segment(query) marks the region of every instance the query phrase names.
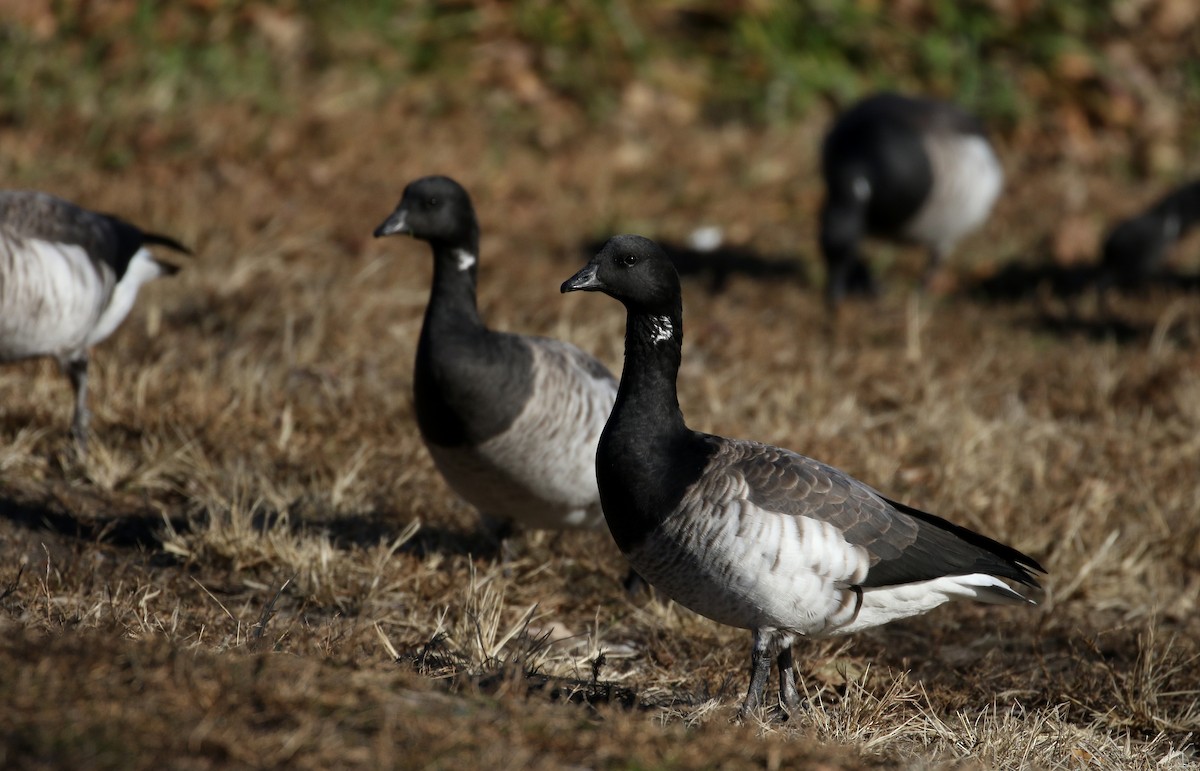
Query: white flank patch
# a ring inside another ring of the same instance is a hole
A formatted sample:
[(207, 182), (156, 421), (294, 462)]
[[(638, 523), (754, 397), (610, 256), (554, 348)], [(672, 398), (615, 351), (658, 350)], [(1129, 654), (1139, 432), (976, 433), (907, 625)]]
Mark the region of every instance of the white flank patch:
[(926, 138), (925, 145), (933, 169), (934, 183), (929, 197), (905, 230), (906, 236), (919, 243), (939, 249), (943, 255), (951, 251), (956, 243), (986, 220), (1003, 186), (1003, 171), (989, 143), (984, 138), (976, 136), (943, 136)]
[(652, 317), (652, 342), (658, 343), (672, 339), (674, 331), (670, 318), (665, 316)]
[(463, 271), (467, 270), (476, 264), (477, 260), (476, 256), (466, 250), (460, 249), (455, 252), (458, 261), (457, 266), (459, 271)]
[(125, 273), (117, 284), (109, 301), (87, 338), (87, 346), (95, 345), (109, 336), (125, 318), (131, 310), (140, 287), (147, 282), (162, 275), (163, 271), (161, 264), (156, 261), (148, 250), (141, 248), (132, 258)]
[(972, 574), (963, 576), (944, 576), (940, 578), (894, 586), (863, 589), (863, 604), (856, 618), (843, 626), (830, 630), (831, 634), (839, 635), (852, 633), (900, 619), (925, 613), (951, 600), (966, 599), (995, 604), (1019, 603), (1025, 600), (998, 578), (985, 574)]

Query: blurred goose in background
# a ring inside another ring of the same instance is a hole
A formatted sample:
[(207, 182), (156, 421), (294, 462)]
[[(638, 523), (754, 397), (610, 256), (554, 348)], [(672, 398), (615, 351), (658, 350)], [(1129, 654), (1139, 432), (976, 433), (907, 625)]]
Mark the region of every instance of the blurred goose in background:
[(1200, 179), (1177, 188), (1156, 202), (1141, 214), (1121, 221), (1108, 234), (1104, 243), (1098, 283), (1103, 296), (1114, 285), (1121, 288), (1134, 288), (1144, 283), (1162, 264), (1170, 247), (1200, 221)]
[(827, 303), (835, 310), (847, 293), (875, 294), (877, 288), (858, 247), (866, 235), (922, 245), (930, 251), (930, 262), (925, 277), (926, 286), (958, 241), (985, 222), (1003, 186), (1003, 171), (980, 122), (955, 104), (888, 93), (867, 97), (841, 114), (826, 137), (822, 149), (822, 169), (827, 193), (820, 217), (820, 243), (827, 268)]
[(478, 510), (488, 533), (501, 543), (515, 525), (539, 529), (603, 528), (595, 471), (596, 444), (616, 396), (617, 381), (602, 363), (570, 344), (551, 339), (492, 331), (486, 327), (477, 307), (476, 292), (480, 231), (469, 195), (455, 180), (442, 176), (430, 176), (409, 183), (395, 211), (373, 232), (376, 237), (406, 233), (431, 244), (434, 263), (433, 283), (418, 344), (414, 376), (415, 410), (420, 433), (439, 471), (454, 490)]
[(622, 302), (627, 310), (625, 362), (615, 406), (598, 446), (597, 472), (604, 515), (620, 549), (647, 582), (677, 602), (713, 620), (753, 631), (750, 686), (741, 710), (742, 715), (761, 707), (773, 657), (778, 659), (781, 704), (788, 710), (799, 704), (791, 647), (797, 637), (843, 635), (931, 610), (952, 599), (967, 598), (989, 603), (1028, 603), (1027, 598), (1004, 581), (1035, 589), (1040, 564), (1021, 552), (942, 519), (891, 500), (835, 468), (779, 447), (690, 431), (679, 408), (676, 387), (682, 347), (682, 308), (678, 275), (663, 251), (650, 239), (627, 235), (612, 238), (588, 265), (562, 285), (562, 291), (601, 291)]
[(117, 217), (90, 211), (51, 195), (33, 191), (0, 191), (0, 363), (45, 356), (53, 356), (71, 381), (76, 396), (72, 432), (81, 454), (85, 452), (90, 415), (86, 398), (89, 348), (108, 338), (130, 312), (140, 286), (154, 278), (175, 273), (179, 267), (159, 260), (145, 247), (160, 245), (190, 255), (190, 251), (171, 237), (145, 232)]

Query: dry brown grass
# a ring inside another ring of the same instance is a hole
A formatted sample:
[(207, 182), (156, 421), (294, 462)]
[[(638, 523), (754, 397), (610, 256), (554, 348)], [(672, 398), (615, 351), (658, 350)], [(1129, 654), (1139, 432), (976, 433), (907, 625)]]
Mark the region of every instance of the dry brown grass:
[[(182, 151), (152, 145), (119, 175), (71, 142), (72, 126), (4, 134), (0, 157), (9, 185), (43, 188), (183, 238), (199, 255), (177, 278), (150, 286), (126, 325), (93, 358), (94, 453), (81, 465), (70, 455), (68, 387), (48, 362), (0, 370), (0, 726), (4, 767), (632, 767), (904, 767), (1187, 768), (1200, 724), (1200, 473), (1200, 313), (1194, 296), (1162, 292), (1119, 302), (1129, 333), (1120, 339), (1047, 323), (1034, 299), (988, 304), (966, 293), (974, 277), (1016, 258), (1029, 262), (1065, 209), (1128, 210), (1128, 200), (1153, 197), (1067, 165), (1036, 168), (1010, 152), (1012, 187), (990, 227), (959, 252), (959, 294), (913, 301), (907, 293), (923, 257), (881, 246), (891, 292), (877, 305), (851, 307), (834, 340), (826, 336), (816, 290), (737, 278), (718, 296), (688, 283), (681, 401), (693, 427), (782, 444), (834, 463), (895, 496), (1013, 543), (1048, 566), (1045, 601), (1035, 610), (955, 606), (844, 641), (800, 647), (810, 706), (788, 725), (728, 725), (745, 683), (748, 636), (659, 601), (624, 597), (619, 554), (601, 534), (529, 535), (507, 574), (481, 553), (473, 513), (447, 491), (421, 447), (410, 412), (410, 369), (431, 269), (424, 244), (369, 238), (409, 178), (437, 171), (458, 177), (474, 195), (484, 231), (480, 301), (494, 326), (566, 337), (618, 367), (624, 317), (606, 298), (559, 297), (556, 286), (580, 264), (579, 242), (615, 229), (679, 239), (698, 224), (721, 223), (732, 240), (815, 264), (814, 213), (820, 194), (813, 158), (821, 120), (785, 130), (675, 125), (654, 112), (625, 114), (592, 128), (572, 121), (551, 144), (450, 109), (433, 117), (434, 92), (384, 94), (317, 83), (307, 109), (271, 118), (235, 104), (177, 117), (161, 129)], [(111, 140), (140, 150), (144, 131)]]

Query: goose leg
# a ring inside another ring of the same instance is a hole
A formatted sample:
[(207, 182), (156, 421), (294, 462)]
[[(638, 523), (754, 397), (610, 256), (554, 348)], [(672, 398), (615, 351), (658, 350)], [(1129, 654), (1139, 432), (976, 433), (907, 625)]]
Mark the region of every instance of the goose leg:
[(647, 581), (631, 566), (622, 581), (622, 585), (627, 595), (631, 599), (644, 592), (649, 592), (650, 586)]
[(829, 274), (827, 278), (826, 299), (827, 308), (830, 314), (836, 314), (847, 294), (874, 299), (878, 294), (878, 287), (868, 265), (856, 252), (828, 266)]
[(796, 675), (793, 663), (793, 650), (791, 642), (781, 647), (777, 660), (779, 676), (780, 701), (784, 710), (790, 712), (796, 710), (800, 705), (800, 698), (797, 687)]
[(827, 308), (831, 315), (836, 313), (840, 307), (846, 293), (847, 275), (850, 266), (844, 261), (829, 264), (828, 269), (826, 292), (826, 302)]
[(868, 264), (861, 255), (856, 255), (854, 262), (850, 265), (846, 272), (846, 285), (849, 292), (871, 299), (877, 298), (879, 292), (879, 288)]
[(480, 514), (483, 532), (494, 548), (505, 574), (510, 572), (510, 563), (515, 561), (516, 556), (510, 539), (515, 533), (515, 528), (511, 520), (495, 518), (481, 512)]
[(929, 260), (922, 281), (922, 290), (926, 293), (930, 293), (935, 288), (935, 284), (945, 255), (950, 249), (942, 245), (934, 245), (929, 250)]
[(72, 425), (72, 433), (80, 455), (86, 455), (87, 447), (87, 435), (91, 416), (86, 401), (88, 360), (86, 356), (79, 358), (71, 359), (62, 364), (75, 392), (75, 408)]
[(490, 541), (498, 548), (507, 539), (513, 534), (514, 530), (511, 520), (497, 518), (480, 512), (481, 528), (486, 537)]
[(1098, 316), (1103, 323), (1108, 323), (1116, 319), (1112, 305), (1111, 296), (1115, 282), (1113, 275), (1108, 272), (1104, 272), (1096, 282), (1097, 310)]
[(738, 713), (738, 718), (743, 718), (759, 709), (765, 701), (765, 691), (770, 673), (771, 662), (769, 638), (760, 630), (754, 630), (750, 670), (750, 683), (746, 698)]

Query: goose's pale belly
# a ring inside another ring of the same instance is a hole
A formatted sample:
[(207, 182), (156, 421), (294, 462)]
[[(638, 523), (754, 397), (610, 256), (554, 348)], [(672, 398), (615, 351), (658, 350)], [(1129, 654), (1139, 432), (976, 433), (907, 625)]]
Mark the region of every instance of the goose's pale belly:
[(81, 247), (0, 235), (0, 360), (8, 361), (44, 355), (66, 356), (87, 348), (92, 332), (110, 300), (113, 286), (111, 270), (102, 277)]
[(771, 513), (743, 500), (730, 502), (706, 516), (677, 516), (669, 519), (626, 556), (637, 571), (659, 590), (691, 610), (724, 624), (749, 629), (776, 628), (808, 635), (828, 634), (852, 620), (858, 608), (859, 595), (849, 586), (864, 579), (870, 562), (866, 550), (849, 544), (836, 528), (814, 519)]

